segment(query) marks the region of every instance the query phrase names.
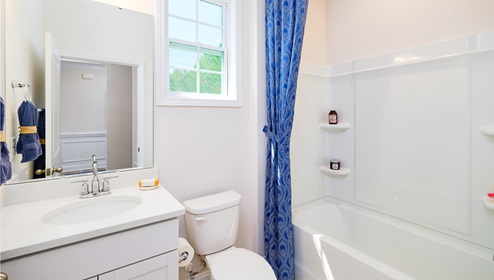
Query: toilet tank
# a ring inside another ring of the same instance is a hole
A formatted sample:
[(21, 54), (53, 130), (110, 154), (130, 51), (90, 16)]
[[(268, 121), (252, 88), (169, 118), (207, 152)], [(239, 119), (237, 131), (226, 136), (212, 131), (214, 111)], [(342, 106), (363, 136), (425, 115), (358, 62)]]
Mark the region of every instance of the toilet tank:
[(189, 241), (197, 254), (202, 255), (206, 255), (214, 253), (230, 247), (235, 243), (237, 235), (239, 223), (239, 207), (241, 200), (241, 195), (233, 191), (229, 191), (184, 201), (183, 204), (186, 210), (185, 217), (186, 224)]

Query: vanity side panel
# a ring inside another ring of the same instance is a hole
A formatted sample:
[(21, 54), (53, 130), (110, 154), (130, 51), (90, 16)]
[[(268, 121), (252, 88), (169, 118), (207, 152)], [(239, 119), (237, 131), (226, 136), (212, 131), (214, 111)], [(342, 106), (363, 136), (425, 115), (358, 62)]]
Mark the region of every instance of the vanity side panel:
[(2, 271), (12, 279), (37, 279), (41, 280), (58, 279), (68, 280), (73, 279), (84, 279), (141, 261), (177, 249), (178, 245), (178, 218), (145, 226), (98, 238), (42, 252), (2, 263)]

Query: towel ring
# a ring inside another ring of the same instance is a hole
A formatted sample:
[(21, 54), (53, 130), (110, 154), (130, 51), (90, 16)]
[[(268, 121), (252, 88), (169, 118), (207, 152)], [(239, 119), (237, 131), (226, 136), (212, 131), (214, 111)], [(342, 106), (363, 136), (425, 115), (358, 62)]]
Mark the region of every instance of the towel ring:
[(24, 87), (25, 91), (24, 99), (27, 101), (31, 101), (32, 98), (31, 93), (30, 87), (26, 87), (28, 86)]

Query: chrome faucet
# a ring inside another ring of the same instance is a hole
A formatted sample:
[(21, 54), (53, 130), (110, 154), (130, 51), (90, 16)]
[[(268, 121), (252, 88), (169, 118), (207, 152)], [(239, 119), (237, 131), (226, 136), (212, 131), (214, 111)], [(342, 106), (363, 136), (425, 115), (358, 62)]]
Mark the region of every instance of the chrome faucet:
[(80, 198), (87, 198), (105, 195), (112, 193), (110, 191), (108, 179), (116, 178), (116, 176), (111, 177), (103, 178), (103, 182), (100, 183), (100, 180), (98, 174), (98, 163), (95, 155), (92, 155), (92, 170), (93, 176), (91, 190), (87, 184), (87, 181), (83, 181), (83, 186), (82, 184)]
[(93, 174), (92, 187), (92, 194), (97, 196), (100, 191), (100, 184), (98, 176), (98, 164), (95, 155), (92, 155), (92, 170)]
[(92, 155), (92, 170), (93, 176), (91, 188), (88, 184), (88, 180), (75, 181), (71, 183), (82, 182), (81, 191), (79, 196), (81, 199), (107, 195), (111, 193), (108, 180), (113, 178), (117, 178), (119, 176), (114, 176), (102, 178), (103, 182), (101, 184), (98, 174), (98, 163), (95, 155)]

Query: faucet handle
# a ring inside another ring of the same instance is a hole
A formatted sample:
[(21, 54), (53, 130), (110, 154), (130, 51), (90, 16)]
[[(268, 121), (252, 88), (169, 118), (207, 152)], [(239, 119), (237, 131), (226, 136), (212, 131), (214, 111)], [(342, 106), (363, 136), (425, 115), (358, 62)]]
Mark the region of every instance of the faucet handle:
[(89, 193), (89, 185), (87, 180), (83, 180), (85, 181), (82, 181), (81, 190), (80, 196), (84, 195), (88, 195)]
[(82, 183), (81, 188), (80, 194), (80, 198), (86, 198), (90, 196), (91, 194), (90, 195), (88, 180), (82, 180), (78, 181), (74, 181), (70, 183)]
[(103, 180), (102, 187), (102, 192), (108, 192), (110, 191), (109, 187), (109, 183), (108, 178), (104, 178)]
[(109, 177), (103, 178), (102, 188), (102, 192), (107, 193), (109, 194), (110, 192), (109, 181), (108, 181), (109, 179), (118, 178), (118, 176), (113, 176)]

